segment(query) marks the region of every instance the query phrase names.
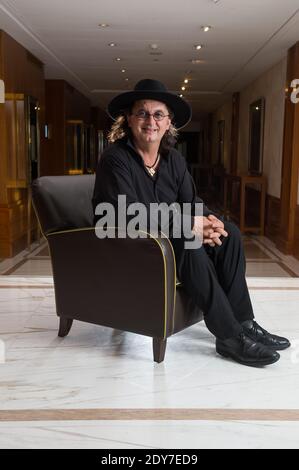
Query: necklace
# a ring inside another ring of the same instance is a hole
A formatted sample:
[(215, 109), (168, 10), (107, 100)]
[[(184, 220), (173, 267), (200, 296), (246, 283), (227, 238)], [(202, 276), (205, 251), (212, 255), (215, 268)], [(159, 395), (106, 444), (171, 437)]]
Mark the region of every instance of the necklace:
[(155, 176), (154, 175), (156, 171), (155, 166), (157, 166), (160, 156), (159, 152), (157, 156), (157, 157), (153, 165), (145, 165), (145, 166), (147, 170), (151, 176)]

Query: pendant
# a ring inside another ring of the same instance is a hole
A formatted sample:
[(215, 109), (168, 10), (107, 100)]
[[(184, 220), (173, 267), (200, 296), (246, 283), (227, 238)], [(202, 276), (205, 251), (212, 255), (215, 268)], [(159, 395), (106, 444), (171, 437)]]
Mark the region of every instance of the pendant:
[(151, 168), (148, 168), (148, 172), (149, 172), (151, 176), (154, 176), (155, 172), (155, 170)]

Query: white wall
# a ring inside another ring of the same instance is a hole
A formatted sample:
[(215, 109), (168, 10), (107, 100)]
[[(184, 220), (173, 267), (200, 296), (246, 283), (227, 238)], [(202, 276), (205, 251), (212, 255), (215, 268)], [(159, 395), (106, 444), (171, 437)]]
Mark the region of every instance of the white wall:
[[(247, 172), (248, 164), (249, 128), (249, 108), (250, 104), (261, 97), (265, 98), (264, 148), (263, 151), (263, 173), (268, 177), (268, 194), (275, 196), (280, 198), (281, 169), (282, 159), (284, 115), (287, 58), (285, 58), (259, 77), (253, 82), (240, 92), (240, 105), (239, 122), (238, 145), (238, 172)], [(213, 118), (213, 162), (216, 162), (217, 156), (217, 121), (224, 119), (225, 124), (224, 164), (227, 170), (229, 170), (228, 163), (231, 149), (230, 147), (232, 104), (232, 97), (225, 104), (214, 113)]]
[(287, 57), (285, 58), (263, 74), (243, 90), (241, 91), (240, 96), (239, 130), (238, 153), (238, 171), (243, 172), (247, 172), (248, 158), (249, 132), (249, 105), (253, 102), (261, 97), (265, 98), (264, 146), (263, 153), (263, 173), (268, 177), (268, 194), (275, 196), (280, 198), (281, 173), (283, 140), (284, 114), (285, 98), (286, 76)]

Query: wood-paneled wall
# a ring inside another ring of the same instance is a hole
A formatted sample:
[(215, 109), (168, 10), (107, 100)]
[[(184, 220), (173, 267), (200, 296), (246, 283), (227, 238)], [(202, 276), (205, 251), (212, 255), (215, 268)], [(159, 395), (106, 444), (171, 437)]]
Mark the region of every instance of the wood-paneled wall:
[(299, 206), (298, 204), (296, 208), (295, 225), (295, 230), (294, 243), (293, 254), (298, 260), (299, 258)]
[[(40, 110), (39, 121), (41, 130), (44, 124), (45, 102), (44, 79), (44, 71), (43, 64), (15, 40), (3, 31), (0, 31), (0, 78), (4, 80), (6, 97), (6, 103), (0, 105), (0, 257), (9, 257), (14, 255), (22, 249), (26, 247), (28, 222), (27, 215), (28, 185), (28, 158), (24, 142), (26, 138), (26, 128), (23, 115), (26, 95), (38, 99)], [(43, 151), (42, 146), (44, 141), (41, 141), (41, 155)], [(20, 122), (14, 122), (15, 117)]]
[(83, 95), (65, 81), (63, 80), (46, 80), (45, 84), (46, 90), (46, 123), (49, 127), (50, 131), (50, 138), (45, 140), (44, 151), (44, 156), (41, 163), (41, 175), (58, 175), (67, 174), (68, 170), (66, 162), (66, 147), (67, 143), (66, 132), (66, 125), (68, 120), (82, 122), (86, 125), (94, 125), (95, 132), (99, 129), (106, 131), (108, 126), (109, 121), (103, 111), (96, 107), (91, 107), (90, 101)]
[(267, 194), (266, 199), (265, 223), (265, 236), (272, 240), (275, 243), (280, 231), (280, 222), (281, 202), (280, 198)]
[[(29, 217), (28, 204), (28, 186), (29, 182), (28, 171), (29, 164), (28, 157), (28, 138), (26, 142), (26, 123), (24, 118), (26, 97), (30, 96), (38, 100), (39, 108), (40, 162), (40, 176), (65, 174), (66, 136), (66, 120), (78, 120), (94, 126), (96, 136), (97, 129), (107, 130), (109, 122), (103, 111), (98, 108), (92, 108), (88, 99), (66, 82), (62, 80), (45, 80), (43, 64), (27, 50), (5, 32), (0, 30), (0, 79), (5, 81), (6, 102), (0, 105), (0, 258), (13, 256), (26, 247), (29, 238), (33, 239), (36, 231), (36, 221), (33, 213), (31, 225), (32, 230), (28, 238)], [(46, 139), (44, 132), (46, 122), (51, 125), (51, 139)]]
[(46, 110), (45, 119), (45, 123), (49, 126), (50, 138), (45, 140), (43, 157), (41, 161), (41, 175), (60, 175), (64, 174), (65, 137), (65, 126), (66, 122), (65, 117), (66, 113), (65, 92), (64, 80), (46, 80), (45, 83)]
[[(63, 81), (65, 93), (65, 107), (66, 119), (75, 120), (82, 120), (86, 124), (90, 124), (91, 118), (91, 105), (90, 101), (73, 87), (69, 84), (67, 82)], [(49, 81), (47, 79), (46, 83)]]
[(296, 230), (297, 197), (298, 187), (299, 157), (299, 105), (292, 102), (290, 98), (292, 90), (290, 86), (292, 80), (299, 77), (299, 41), (294, 46), (289, 49), (288, 54), (287, 69), (286, 86), (288, 90), (285, 101), (284, 134), (281, 185), (281, 208), (280, 231), (277, 240), (277, 248), (287, 254), (294, 254)]

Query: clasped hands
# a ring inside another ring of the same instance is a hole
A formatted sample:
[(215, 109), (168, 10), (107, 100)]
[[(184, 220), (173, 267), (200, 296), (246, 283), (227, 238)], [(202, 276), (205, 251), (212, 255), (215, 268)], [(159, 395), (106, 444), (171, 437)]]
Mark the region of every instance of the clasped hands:
[(214, 215), (210, 214), (208, 217), (204, 216), (194, 216), (194, 225), (192, 231), (194, 234), (202, 238), (203, 244), (207, 244), (211, 246), (219, 245), (218, 246), (222, 245), (222, 241), (220, 239), (221, 236), (227, 237), (228, 233), (224, 229), (224, 225), (222, 221), (218, 219)]

